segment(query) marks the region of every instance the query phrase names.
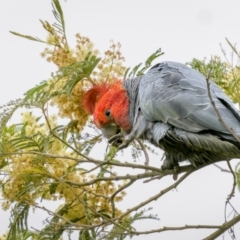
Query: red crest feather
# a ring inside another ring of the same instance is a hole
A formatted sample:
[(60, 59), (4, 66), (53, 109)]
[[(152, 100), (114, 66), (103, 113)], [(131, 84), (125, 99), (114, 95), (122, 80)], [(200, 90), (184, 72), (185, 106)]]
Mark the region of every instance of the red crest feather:
[(103, 96), (105, 94), (108, 92), (111, 86), (109, 84), (103, 83), (101, 84), (95, 85), (84, 94), (83, 99), (83, 104), (84, 108), (88, 113), (92, 115), (94, 111), (96, 104)]

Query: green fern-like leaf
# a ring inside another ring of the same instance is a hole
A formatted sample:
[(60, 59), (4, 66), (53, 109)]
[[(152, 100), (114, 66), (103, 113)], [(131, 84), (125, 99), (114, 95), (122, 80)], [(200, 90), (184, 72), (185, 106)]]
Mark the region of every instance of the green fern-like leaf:
[(129, 78), (131, 78), (143, 75), (146, 70), (152, 66), (152, 62), (156, 59), (163, 55), (165, 53), (160, 50), (162, 49), (158, 49), (158, 50), (149, 56), (146, 60), (144, 64), (144, 65), (141, 63), (135, 66), (132, 70), (129, 68), (125, 71), (124, 78), (124, 79)]
[(38, 240), (59, 240), (65, 230), (66, 227), (67, 229), (68, 223), (63, 223), (61, 218), (58, 216), (63, 216), (64, 212), (65, 214), (69, 206), (64, 206), (59, 210), (55, 213), (57, 214), (47, 221), (48, 224), (38, 233)]
[(57, 22), (53, 24), (54, 27), (56, 32), (60, 33), (64, 37), (65, 41), (65, 45), (64, 48), (68, 53), (69, 49), (69, 46), (68, 46), (66, 34), (65, 29), (65, 24), (64, 15), (60, 4), (58, 0), (52, 0), (52, 5), (53, 9), (52, 11), (55, 18)]
[(28, 227), (27, 220), (29, 212), (30, 207), (29, 204), (28, 204), (24, 202), (19, 202), (21, 203), (17, 203), (11, 211), (10, 225), (7, 240), (20, 239), (26, 239), (26, 234), (28, 231)]
[(70, 78), (69, 79), (64, 87), (64, 89), (69, 98), (70, 98), (72, 91), (78, 82), (82, 80), (83, 79), (89, 79), (92, 72), (97, 65), (101, 59), (93, 55), (91, 55), (91, 52), (89, 52), (85, 59), (81, 62), (77, 62), (70, 65), (66, 67), (61, 68), (59, 72), (59, 78), (66, 77), (66, 76)]
[(14, 35), (25, 38), (26, 39), (33, 41), (35, 41), (43, 43), (47, 43), (48, 42), (44, 41), (37, 37), (33, 37), (29, 35), (26, 35), (22, 34), (12, 31), (9, 32), (12, 33)]
[(8, 103), (2, 106), (0, 106), (1, 111), (2, 110), (0, 114), (0, 133), (2, 133), (8, 122), (13, 115), (16, 111), (18, 109), (23, 106), (24, 106), (25, 103), (24, 102), (22, 99), (16, 99), (18, 100), (11, 101)]
[[(118, 224), (120, 225), (115, 225), (110, 232), (110, 233), (106, 238), (107, 240), (122, 239), (122, 240), (126, 238), (126, 237), (130, 237), (131, 239), (132, 235), (128, 233), (130, 230), (134, 231), (136, 229), (133, 227), (133, 223), (138, 220), (143, 220), (147, 219), (152, 220), (159, 220), (159, 218), (155, 215), (150, 214), (146, 214), (146, 212), (151, 210), (151, 208), (147, 209), (145, 209), (136, 213), (132, 216), (128, 218), (122, 219)], [(127, 230), (125, 229), (129, 230), (129, 231), (125, 231)]]
[(55, 25), (61, 32), (61, 33), (65, 35), (65, 24), (63, 12), (60, 4), (58, 0), (53, 0), (52, 3), (53, 10), (52, 11), (55, 18), (59, 24), (56, 23)]
[(225, 38), (227, 42), (233, 51), (237, 56), (240, 60), (240, 53), (238, 52), (236, 47), (226, 38)]

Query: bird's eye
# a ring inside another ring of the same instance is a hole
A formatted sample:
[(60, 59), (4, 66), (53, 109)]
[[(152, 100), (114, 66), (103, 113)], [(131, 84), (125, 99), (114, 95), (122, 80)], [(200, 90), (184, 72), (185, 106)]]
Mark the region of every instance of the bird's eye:
[(105, 113), (106, 116), (109, 117), (111, 113), (110, 110), (106, 110)]

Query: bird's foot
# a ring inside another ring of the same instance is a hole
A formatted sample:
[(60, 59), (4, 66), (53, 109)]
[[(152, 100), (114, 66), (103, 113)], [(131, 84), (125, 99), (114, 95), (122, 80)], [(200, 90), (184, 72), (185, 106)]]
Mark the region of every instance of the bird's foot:
[(176, 180), (177, 180), (179, 171), (179, 166), (178, 162), (174, 162), (170, 161), (169, 160), (165, 158), (163, 163), (161, 167), (161, 168), (163, 171), (166, 170), (172, 170), (174, 171), (173, 175), (173, 179)]
[(173, 169), (174, 171), (173, 175), (173, 179), (176, 181), (178, 178), (179, 169), (179, 165), (177, 165), (179, 164), (175, 165)]
[(132, 138), (128, 136), (130, 135), (125, 136), (121, 133), (117, 134), (110, 138), (108, 141), (111, 145), (116, 146), (118, 149), (119, 150), (123, 149), (127, 147), (128, 147), (128, 146), (132, 140)]
[(119, 133), (115, 135), (108, 139), (108, 143), (116, 147), (117, 147), (122, 144), (123, 140), (123, 136), (122, 133)]
[(126, 141), (125, 140), (123, 134), (119, 133), (120, 134), (117, 134), (110, 138), (108, 141), (110, 144), (118, 148), (118, 150), (120, 150), (127, 147), (130, 144)]

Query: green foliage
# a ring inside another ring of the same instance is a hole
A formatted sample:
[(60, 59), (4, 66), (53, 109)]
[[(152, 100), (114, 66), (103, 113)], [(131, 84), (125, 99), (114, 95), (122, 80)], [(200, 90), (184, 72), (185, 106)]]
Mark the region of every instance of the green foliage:
[(59, 78), (68, 77), (69, 77), (69, 79), (64, 87), (66, 94), (70, 97), (72, 93), (72, 91), (77, 84), (77, 83), (83, 79), (86, 79), (90, 81), (90, 76), (96, 67), (99, 62), (100, 62), (101, 58), (98, 58), (90, 52), (89, 52), (87, 56), (85, 57), (84, 61), (79, 62), (75, 62), (71, 64), (68, 66), (60, 68), (58, 75)]
[[(155, 215), (151, 214), (147, 214), (148, 211), (152, 210), (150, 207), (149, 209), (145, 209), (138, 212), (129, 218), (118, 222), (118, 225), (115, 225), (111, 232), (106, 238), (108, 240), (120, 239), (122, 240), (128, 237), (132, 238), (133, 236), (131, 233), (131, 231), (137, 230), (133, 227), (133, 225), (136, 221), (143, 220), (155, 220), (159, 221), (160, 219)], [(130, 231), (130, 235), (129, 233)]]
[(60, 217), (65, 213), (63, 212), (67, 211), (67, 207), (63, 207), (63, 208), (59, 210), (56, 212), (56, 216), (53, 216), (49, 221), (48, 219), (48, 224), (37, 234), (36, 239), (39, 240), (59, 240), (65, 230), (65, 226), (66, 228), (68, 225), (68, 223), (63, 223), (62, 219)]
[(9, 32), (12, 33), (14, 35), (25, 38), (29, 40), (35, 41), (43, 43), (48, 43), (46, 41), (42, 40), (41, 39), (37, 37), (33, 37), (29, 35), (26, 35), (22, 34), (12, 31)]
[[(203, 74), (204, 76), (208, 76), (210, 71), (210, 78), (210, 79), (217, 83), (218, 85), (222, 86), (225, 82), (225, 77), (228, 72), (227, 65), (226, 63), (222, 61), (219, 57), (214, 57), (207, 61), (206, 59), (200, 60), (195, 58), (190, 62), (186, 63), (188, 64), (193, 68), (197, 70)], [(210, 68), (211, 69), (211, 73), (210, 70)]]
[(234, 45), (226, 38), (226, 40), (228, 44), (231, 48), (234, 54), (236, 54), (237, 58), (240, 59), (240, 55), (238, 51)]
[(0, 110), (2, 110), (2, 112), (0, 112), (0, 133), (2, 132), (8, 122), (15, 112), (15, 111), (21, 107), (25, 104), (22, 99), (18, 99), (13, 101), (13, 100), (6, 104), (2, 106), (0, 106)]
[[(236, 63), (229, 61), (227, 56), (224, 50), (222, 49), (223, 52), (227, 61), (223, 61), (220, 57), (215, 56), (213, 57), (209, 60), (205, 59), (201, 60), (197, 59), (194, 58), (192, 61), (187, 63), (188, 64), (193, 68), (197, 70), (203, 74), (203, 75), (208, 76), (210, 72), (210, 79), (220, 86), (225, 92), (233, 101), (235, 103), (236, 103), (240, 104), (240, 75), (239, 60), (236, 61)], [(230, 45), (233, 52), (232, 54), (236, 54), (237, 56), (235, 57), (238, 57), (238, 52), (236, 48), (228, 41), (229, 45)]]
[(159, 49), (148, 57), (144, 64), (144, 65), (141, 63), (132, 68), (133, 69), (129, 68), (127, 69), (124, 75), (124, 79), (129, 78), (137, 77), (143, 75), (146, 70), (152, 66), (152, 62), (164, 54), (164, 52), (162, 52), (161, 48)]
[(22, 202), (21, 203), (17, 203), (11, 211), (10, 227), (8, 235), (7, 240), (20, 239), (24, 239), (22, 240), (28, 239), (29, 235), (30, 237), (31, 235), (28, 229), (28, 225), (27, 223), (29, 210), (30, 208), (29, 204)]
[(42, 81), (40, 84), (27, 91), (25, 94), (25, 98), (24, 99), (26, 103), (28, 100), (29, 106), (41, 106), (45, 104), (50, 98), (52, 98), (51, 94), (50, 93), (47, 89), (48, 85), (48, 82), (46, 81)]
[[(56, 32), (60, 33), (60, 35), (64, 36), (64, 39), (68, 39), (67, 38), (65, 30), (65, 22), (63, 12), (60, 4), (58, 0), (53, 0), (52, 3), (53, 10), (52, 11), (54, 16), (57, 21), (57, 22), (52, 25), (55, 27)], [(69, 51), (69, 46), (68, 48), (67, 40), (66, 43), (64, 47)]]

